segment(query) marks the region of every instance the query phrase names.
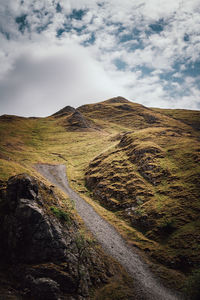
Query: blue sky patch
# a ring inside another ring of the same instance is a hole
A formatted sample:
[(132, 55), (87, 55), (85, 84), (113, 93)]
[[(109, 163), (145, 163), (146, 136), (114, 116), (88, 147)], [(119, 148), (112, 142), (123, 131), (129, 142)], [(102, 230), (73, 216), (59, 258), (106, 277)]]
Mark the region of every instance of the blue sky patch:
[(163, 31), (164, 30), (164, 26), (166, 25), (163, 19), (160, 19), (160, 20), (156, 22), (149, 25), (150, 30), (154, 32), (155, 33), (159, 33)]
[(184, 80), (183, 80), (182, 76), (178, 77), (172, 76), (177, 72), (171, 71), (173, 72), (166, 72), (159, 74), (160, 79), (165, 81), (169, 82), (170, 87), (171, 87), (171, 83), (174, 82), (176, 82), (180, 84), (183, 84)]
[[(133, 30), (128, 33), (120, 34), (119, 39), (120, 42), (123, 43), (129, 41), (136, 40), (134, 39), (139, 39), (139, 37), (140, 31), (138, 29), (134, 28)], [(118, 29), (118, 33), (123, 33), (123, 32), (126, 28), (121, 25)]]
[(140, 67), (137, 69), (142, 71), (143, 78), (144, 77), (148, 75), (149, 76), (154, 69), (153, 68), (149, 68), (145, 66), (141, 66), (143, 67)]
[[(196, 77), (200, 76), (200, 60), (198, 61), (197, 61), (193, 63), (189, 63), (187, 66), (186, 70), (182, 71), (183, 75), (186, 76), (191, 76), (195, 78)], [(200, 79), (198, 85), (200, 88)]]
[(59, 37), (57, 38), (61, 37), (64, 32), (70, 32), (72, 30), (72, 26), (69, 22), (69, 24), (64, 23), (66, 24), (63, 24), (63, 27), (58, 29), (56, 33), (56, 37)]
[(73, 10), (70, 16), (71, 19), (82, 20), (83, 16), (86, 14), (87, 10), (81, 10), (83, 9), (79, 10), (73, 9)]
[(65, 31), (65, 29), (64, 28), (60, 28), (59, 30), (58, 28), (56, 35), (57, 37), (61, 37), (62, 35)]
[(18, 30), (23, 34), (27, 27), (28, 29), (29, 25), (27, 19), (27, 15), (25, 14), (23, 15), (22, 15), (18, 17), (17, 16), (15, 20), (18, 25)]
[(57, 3), (56, 7), (56, 11), (57, 13), (61, 13), (62, 12), (62, 8), (60, 4), (61, 3)]
[(118, 70), (125, 70), (127, 66), (127, 64), (123, 61), (122, 60), (117, 58), (118, 59), (116, 59), (113, 61)]
[(190, 38), (188, 34), (185, 34), (184, 37), (184, 41), (187, 42), (191, 39)]
[(82, 43), (83, 46), (89, 46), (94, 44), (96, 39), (95, 36), (95, 35), (92, 31), (90, 38)]
[(52, 22), (48, 22), (48, 23), (42, 26), (38, 26), (36, 30), (37, 30), (37, 33), (40, 33), (46, 30), (51, 23), (52, 25)]
[(121, 36), (120, 37), (119, 39), (120, 43), (122, 43), (133, 40), (133, 38), (132, 34), (125, 34)]

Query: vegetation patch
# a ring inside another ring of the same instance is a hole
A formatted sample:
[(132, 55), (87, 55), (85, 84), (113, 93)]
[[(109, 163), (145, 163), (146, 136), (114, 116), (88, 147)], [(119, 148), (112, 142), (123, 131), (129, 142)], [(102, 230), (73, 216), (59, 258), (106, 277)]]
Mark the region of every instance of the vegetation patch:
[(69, 226), (71, 223), (71, 217), (70, 213), (59, 208), (51, 206), (50, 209), (53, 214), (62, 222), (64, 222), (68, 224)]

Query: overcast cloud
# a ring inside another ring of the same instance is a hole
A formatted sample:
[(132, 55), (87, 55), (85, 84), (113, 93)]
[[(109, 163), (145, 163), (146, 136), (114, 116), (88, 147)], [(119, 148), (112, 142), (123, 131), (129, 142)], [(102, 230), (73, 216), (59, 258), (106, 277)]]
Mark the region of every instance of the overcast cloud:
[(199, 0), (109, 0), (101, 1), (93, 0), (23, 0), (0, 0), (0, 114), (14, 114), (28, 116), (45, 116), (51, 114), (67, 105), (76, 107), (83, 104), (96, 102), (120, 95), (147, 106), (175, 108), (200, 109), (200, 9)]

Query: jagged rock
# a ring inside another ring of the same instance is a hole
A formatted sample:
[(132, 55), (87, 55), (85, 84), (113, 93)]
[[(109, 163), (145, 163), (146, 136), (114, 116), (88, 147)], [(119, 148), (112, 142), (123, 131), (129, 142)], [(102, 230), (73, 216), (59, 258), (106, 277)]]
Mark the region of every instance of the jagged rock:
[(63, 238), (64, 234), (60, 224), (54, 219), (49, 217), (46, 213), (42, 203), (39, 198), (38, 191), (38, 185), (35, 179), (27, 175), (23, 175), (21, 178), (17, 176), (13, 177), (8, 181), (6, 205), (7, 205), (7, 212), (4, 216), (1, 228), (2, 244), (7, 259), (12, 262), (23, 262), (27, 263), (40, 262), (51, 260), (63, 260), (65, 256), (67, 244), (66, 240)]
[[(34, 266), (28, 270), (27, 271), (32, 277), (37, 278), (41, 278), (46, 277), (50, 278), (55, 281), (58, 282), (61, 290), (66, 293), (74, 293), (77, 291), (79, 284), (78, 264), (78, 260), (76, 256), (74, 255), (73, 254), (73, 259), (71, 259), (72, 257), (67, 256), (66, 261), (67, 259), (67, 263), (65, 262), (60, 265), (51, 263), (46, 264), (42, 264)], [(73, 248), (69, 250), (73, 251)], [(88, 284), (87, 282), (86, 285)]]
[(30, 275), (27, 275), (26, 278), (26, 285), (30, 291), (29, 293), (31, 296), (35, 297), (40, 300), (56, 300), (60, 299), (59, 296), (60, 291), (59, 284), (55, 281), (49, 278), (36, 278), (36, 279)]
[(74, 108), (70, 106), (67, 106), (65, 107), (52, 115), (53, 116), (57, 118), (59, 117), (66, 116), (67, 116), (75, 112), (76, 111), (75, 108)]
[(60, 299), (59, 296), (60, 291), (59, 286), (59, 284), (55, 281), (49, 278), (39, 278), (35, 279), (30, 275), (26, 277), (27, 286), (29, 287), (31, 296), (36, 297), (40, 300), (56, 300)]
[[(76, 222), (72, 220), (70, 227), (66, 224), (58, 220), (50, 211), (47, 204), (50, 197), (54, 204), (55, 196), (48, 187), (27, 174), (23, 174), (12, 177), (8, 180), (6, 193), (0, 193), (0, 203), (1, 207), (0, 214), (0, 259), (2, 263), (10, 269), (21, 293), (31, 297), (43, 300), (58, 300), (61, 295), (66, 295), (70, 299), (68, 295), (74, 295), (76, 299), (88, 299), (89, 291), (89, 287), (96, 286), (100, 283), (105, 283), (107, 279), (108, 268), (101, 259), (101, 254), (95, 250), (90, 248), (89, 244), (80, 235)], [(3, 182), (0, 184), (5, 192), (5, 186)]]
[(68, 119), (68, 121), (70, 125), (72, 130), (78, 130), (82, 129), (84, 130), (88, 128), (90, 128), (90, 126), (88, 122), (81, 113), (82, 112), (76, 111), (75, 111), (72, 116)]

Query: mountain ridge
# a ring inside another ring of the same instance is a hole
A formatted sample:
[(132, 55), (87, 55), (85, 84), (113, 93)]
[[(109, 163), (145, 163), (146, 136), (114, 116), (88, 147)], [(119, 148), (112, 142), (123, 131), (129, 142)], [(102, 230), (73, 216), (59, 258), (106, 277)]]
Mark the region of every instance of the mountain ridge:
[(86, 201), (90, 201), (104, 218), (109, 220), (127, 241), (137, 247), (150, 262), (152, 269), (172, 287), (180, 289), (185, 285), (185, 281), (200, 264), (198, 242), (200, 237), (198, 232), (200, 204), (198, 199), (200, 190), (199, 175), (200, 150), (199, 137), (200, 112), (196, 111), (169, 110), (148, 108), (121, 97), (116, 97), (97, 103), (84, 105), (77, 108), (67, 106), (47, 118), (28, 118), (13, 116), (0, 116), (0, 178), (2, 186), (1, 190), (10, 176), (26, 173), (40, 180), (45, 181), (32, 166), (37, 163), (43, 163), (55, 165), (60, 164), (67, 165), (69, 181), (71, 185)]

